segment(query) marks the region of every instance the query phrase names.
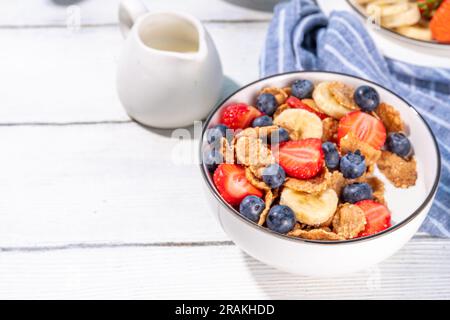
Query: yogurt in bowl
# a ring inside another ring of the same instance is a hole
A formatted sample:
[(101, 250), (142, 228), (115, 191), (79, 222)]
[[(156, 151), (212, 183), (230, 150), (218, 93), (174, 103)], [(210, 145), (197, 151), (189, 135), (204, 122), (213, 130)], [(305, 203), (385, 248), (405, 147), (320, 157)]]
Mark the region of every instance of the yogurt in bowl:
[[(421, 116), (404, 100), (385, 88), (360, 78), (331, 72), (294, 72), (268, 77), (245, 86), (223, 101), (206, 120), (200, 147), (201, 155), (208, 155), (200, 169), (205, 181), (205, 191), (215, 215), (224, 230), (237, 245), (250, 255), (263, 262), (279, 269), (298, 274), (318, 276), (331, 276), (363, 269), (381, 261), (400, 249), (416, 232), (430, 208), (439, 181), (440, 167), (439, 151), (433, 134)], [(238, 130), (227, 130), (228, 139), (222, 137), (226, 128)], [(222, 160), (228, 163), (216, 165)]]

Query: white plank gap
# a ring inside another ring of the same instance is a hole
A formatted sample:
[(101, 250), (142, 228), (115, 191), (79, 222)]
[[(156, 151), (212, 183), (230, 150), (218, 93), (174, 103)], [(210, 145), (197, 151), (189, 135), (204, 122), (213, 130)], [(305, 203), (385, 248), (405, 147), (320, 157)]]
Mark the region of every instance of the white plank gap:
[(375, 267), (358, 273), (332, 278), (309, 278), (284, 273), (266, 266), (245, 254), (234, 246), (218, 246), (187, 248), (141, 248), (74, 250), (28, 253), (17, 252), (0, 254), (0, 298), (44, 298), (75, 299), (88, 298), (117, 299), (121, 298), (130, 299), (280, 299), (399, 299), (450, 299), (450, 240), (433, 240), (420, 238), (412, 240), (397, 254)]

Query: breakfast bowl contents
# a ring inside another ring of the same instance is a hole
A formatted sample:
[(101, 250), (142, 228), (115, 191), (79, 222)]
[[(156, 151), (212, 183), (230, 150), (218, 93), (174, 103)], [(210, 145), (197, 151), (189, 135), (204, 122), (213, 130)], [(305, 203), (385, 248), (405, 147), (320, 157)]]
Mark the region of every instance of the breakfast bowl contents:
[(408, 38), (423, 41), (444, 44), (450, 44), (450, 0), (348, 0), (352, 6), (365, 16), (370, 18), (373, 22), (385, 28)]
[[(423, 220), (434, 196), (439, 174), (439, 155), (434, 139), (426, 123), (405, 101), (380, 86), (354, 77), (324, 72), (300, 72), (274, 76), (254, 83), (240, 90), (221, 104), (208, 120), (201, 145), (203, 164), (201, 168), (207, 184), (211, 201), (223, 228), (240, 247), (256, 258), (284, 270), (301, 274), (328, 275), (356, 270), (381, 260), (394, 252), (412, 236)], [(424, 175), (425, 170), (431, 170), (429, 175)], [(328, 260), (334, 256), (336, 261)]]

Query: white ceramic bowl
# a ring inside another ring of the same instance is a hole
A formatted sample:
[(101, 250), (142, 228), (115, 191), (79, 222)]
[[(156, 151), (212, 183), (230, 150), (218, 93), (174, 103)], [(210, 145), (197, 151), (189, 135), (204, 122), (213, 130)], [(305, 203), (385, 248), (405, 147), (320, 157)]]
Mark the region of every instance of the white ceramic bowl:
[(409, 129), (409, 138), (413, 145), (418, 167), (418, 177), (416, 185), (408, 189), (396, 189), (382, 175), (377, 172), (378, 177), (384, 181), (386, 186), (386, 200), (392, 214), (392, 227), (377, 234), (368, 237), (335, 242), (306, 240), (278, 234), (247, 220), (221, 198), (214, 185), (211, 176), (202, 164), (200, 168), (205, 182), (205, 192), (215, 216), (228, 236), (245, 252), (264, 263), (285, 271), (298, 274), (314, 276), (332, 276), (364, 269), (385, 259), (401, 248), (416, 232), (429, 211), (436, 192), (440, 174), (440, 156), (436, 141), (430, 128), (424, 120), (410, 104), (392, 92), (374, 83), (355, 77), (336, 73), (322, 72), (294, 72), (269, 77), (252, 83), (240, 89), (225, 100), (211, 113), (205, 124), (201, 141), (200, 153), (206, 145), (204, 134), (206, 129), (218, 123), (221, 109), (232, 102), (244, 102), (252, 105), (260, 89), (268, 86), (283, 87), (288, 86), (296, 79), (307, 79), (317, 83), (323, 81), (342, 81), (354, 87), (365, 84), (375, 87), (380, 95), (381, 100), (392, 105), (398, 110)]

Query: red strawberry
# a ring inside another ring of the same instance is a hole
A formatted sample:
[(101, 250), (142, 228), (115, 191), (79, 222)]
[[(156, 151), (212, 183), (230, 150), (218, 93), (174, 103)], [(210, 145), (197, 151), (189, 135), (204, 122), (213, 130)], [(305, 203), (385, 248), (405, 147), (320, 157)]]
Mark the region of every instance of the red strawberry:
[(322, 120), (328, 117), (327, 115), (316, 110), (306, 104), (299, 99), (293, 96), (291, 96), (286, 100), (286, 104), (290, 107), (293, 108), (297, 108), (306, 110), (315, 114)]
[(357, 237), (362, 237), (371, 235), (383, 231), (391, 226), (391, 214), (386, 206), (372, 200), (363, 200), (356, 203), (364, 212), (366, 217), (367, 222), (365, 228)]
[(432, 34), (433, 39), (439, 42), (444, 43), (450, 43), (450, 0), (444, 0), (436, 11), (432, 18), (429, 26)]
[(226, 107), (225, 108), (222, 113), (220, 122), (225, 125), (232, 129), (243, 129), (247, 127), (251, 124), (254, 119), (262, 115), (262, 113), (257, 109), (255, 107), (249, 106), (243, 103), (234, 103), (236, 104), (231, 104)]
[(320, 139), (314, 138), (309, 138), (307, 139), (283, 142), (279, 147), (272, 149), (275, 157), (283, 168), (288, 176), (301, 179), (308, 179), (317, 175), (323, 167), (324, 163), (324, 155), (322, 149), (322, 143)]
[(214, 173), (213, 177), (214, 183), (220, 194), (226, 202), (233, 206), (237, 206), (247, 195), (254, 195), (261, 198), (263, 195), (262, 191), (256, 188), (246, 179), (245, 170), (242, 166), (234, 164), (220, 164)]
[(386, 130), (382, 122), (376, 118), (366, 113), (359, 111), (353, 111), (340, 119), (338, 127), (338, 141), (346, 135), (351, 131), (357, 137), (362, 141), (369, 144), (374, 148), (378, 150), (384, 145), (386, 138)]

